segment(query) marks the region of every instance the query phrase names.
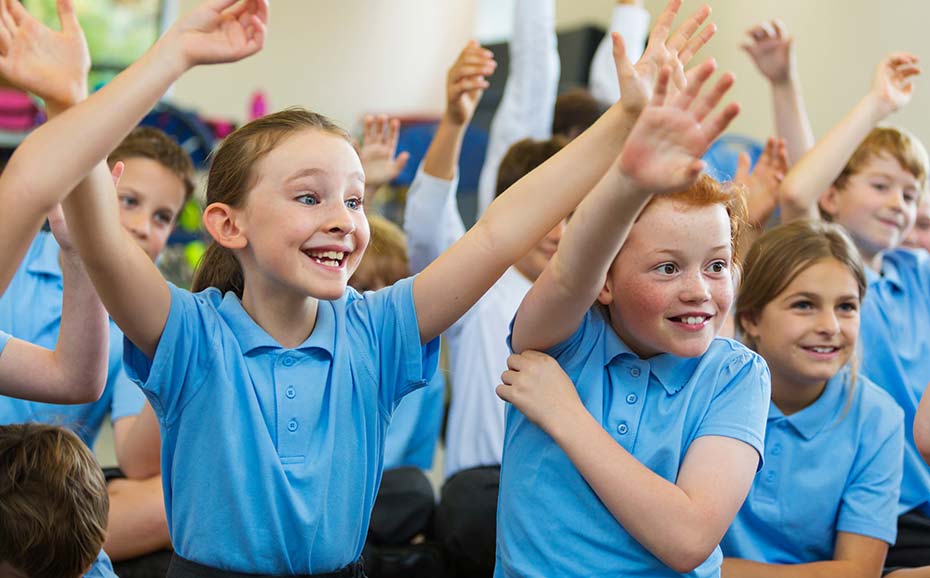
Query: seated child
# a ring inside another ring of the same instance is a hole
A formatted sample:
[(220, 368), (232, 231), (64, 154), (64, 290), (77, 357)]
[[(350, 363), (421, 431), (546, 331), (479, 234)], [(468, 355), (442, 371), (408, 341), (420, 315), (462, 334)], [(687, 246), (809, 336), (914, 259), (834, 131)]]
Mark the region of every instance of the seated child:
[(798, 221), (772, 229), (757, 240), (746, 259), (735, 309), (745, 342), (764, 358), (771, 372), (772, 398), (767, 421), (765, 465), (756, 478), (747, 499), (720, 545), (725, 557), (721, 574), (725, 578), (798, 575), (809, 572), (825, 577), (880, 576), (888, 546), (895, 542), (903, 453), (903, 412), (887, 393), (856, 372), (856, 352), (861, 306), (868, 281), (857, 249), (839, 226), (820, 222)]
[(104, 476), (89, 449), (74, 433), (63, 428), (40, 424), (0, 425), (0, 556), (0, 577), (14, 578), (115, 578), (109, 561), (101, 549), (107, 529), (108, 499)]
[(914, 227), (902, 243), (903, 246), (915, 249), (921, 249), (930, 252), (930, 196), (924, 195), (918, 207)]

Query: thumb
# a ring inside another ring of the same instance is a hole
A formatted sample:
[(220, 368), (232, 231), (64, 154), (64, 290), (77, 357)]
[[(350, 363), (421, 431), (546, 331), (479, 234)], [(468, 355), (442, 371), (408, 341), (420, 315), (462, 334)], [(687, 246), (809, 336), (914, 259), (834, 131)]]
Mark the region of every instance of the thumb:
[(744, 151), (739, 154), (737, 161), (737, 166), (733, 181), (742, 182), (748, 177), (750, 172), (751, 158), (747, 152)]

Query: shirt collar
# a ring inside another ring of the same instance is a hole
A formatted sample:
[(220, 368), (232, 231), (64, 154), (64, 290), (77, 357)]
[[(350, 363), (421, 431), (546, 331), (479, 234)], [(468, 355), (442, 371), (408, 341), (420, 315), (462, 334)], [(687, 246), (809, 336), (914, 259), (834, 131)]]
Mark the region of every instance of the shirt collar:
[(848, 389), (849, 370), (847, 366), (827, 382), (825, 389), (819, 398), (809, 406), (789, 416), (785, 416), (774, 403), (770, 403), (769, 414), (769, 421), (784, 419), (806, 440), (811, 440), (822, 431), (835, 422), (837, 414), (845, 407), (842, 402)]
[(605, 317), (607, 325), (605, 329), (607, 336), (605, 342), (604, 366), (609, 365), (615, 358), (619, 357), (629, 362), (640, 364), (648, 367), (652, 374), (663, 387), (669, 395), (673, 395), (681, 391), (698, 365), (700, 358), (681, 358), (668, 353), (657, 355), (647, 360), (643, 360), (626, 345), (619, 337)]
[(869, 286), (881, 281), (888, 282), (895, 290), (903, 290), (903, 284), (897, 267), (895, 261), (895, 257), (890, 250), (883, 255), (881, 270), (881, 274), (877, 273), (869, 267), (865, 268), (867, 282)]
[(42, 232), (37, 236), (33, 246), (36, 252), (34, 258), (29, 259), (26, 269), (30, 274), (39, 275), (45, 275), (58, 278), (62, 277), (61, 266), (60, 268), (59, 257), (60, 249), (52, 234), (46, 232)]
[[(229, 326), (241, 346), (243, 354), (247, 354), (259, 348), (285, 349), (253, 320), (249, 314), (244, 310), (238, 297), (232, 292), (227, 292), (223, 298), (218, 308), (220, 314)], [(335, 339), (335, 315), (333, 309), (333, 302), (321, 300), (318, 303), (316, 323), (312, 332), (302, 344), (294, 349), (298, 350), (321, 349), (333, 356)]]

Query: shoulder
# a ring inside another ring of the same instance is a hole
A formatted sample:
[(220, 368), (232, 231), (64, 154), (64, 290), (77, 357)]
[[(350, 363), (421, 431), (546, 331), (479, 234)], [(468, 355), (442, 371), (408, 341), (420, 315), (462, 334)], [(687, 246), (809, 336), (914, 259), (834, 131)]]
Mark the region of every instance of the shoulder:
[(867, 430), (874, 435), (884, 430), (893, 430), (903, 428), (904, 412), (890, 394), (860, 373), (856, 377), (852, 403), (856, 407)]
[(769, 374), (767, 365), (762, 357), (737, 340), (717, 336), (712, 342), (709, 348), (702, 357), (702, 363), (718, 367), (723, 371), (738, 372), (747, 368)]

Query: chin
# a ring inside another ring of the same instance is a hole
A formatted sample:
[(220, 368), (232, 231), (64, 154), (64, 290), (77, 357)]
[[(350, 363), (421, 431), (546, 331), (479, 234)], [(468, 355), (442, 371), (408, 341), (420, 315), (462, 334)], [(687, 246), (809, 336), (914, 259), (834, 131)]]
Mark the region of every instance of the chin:
[(713, 337), (697, 340), (679, 341), (672, 344), (667, 351), (673, 355), (684, 358), (690, 358), (699, 357), (705, 354), (710, 347)]

